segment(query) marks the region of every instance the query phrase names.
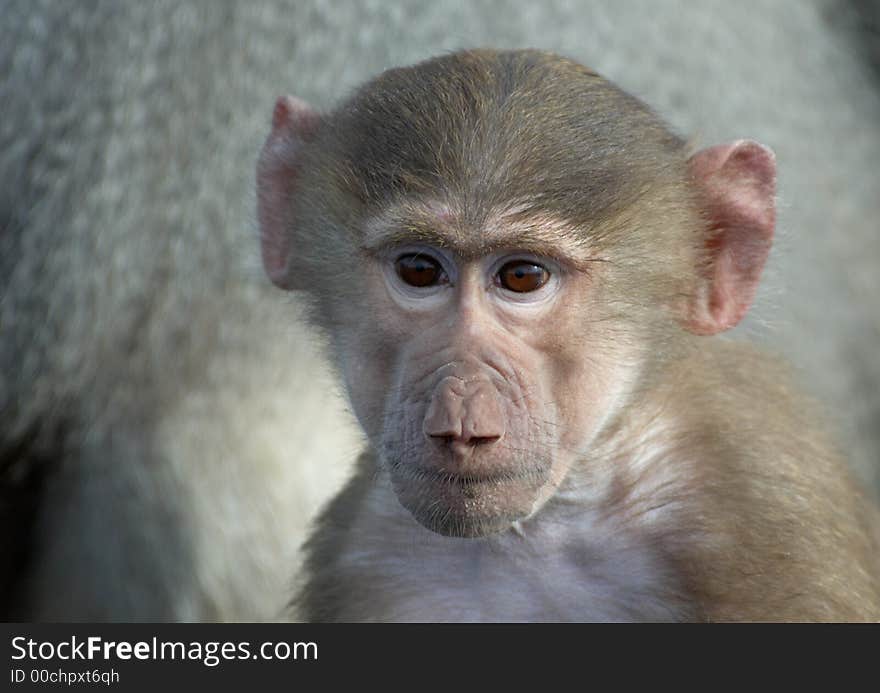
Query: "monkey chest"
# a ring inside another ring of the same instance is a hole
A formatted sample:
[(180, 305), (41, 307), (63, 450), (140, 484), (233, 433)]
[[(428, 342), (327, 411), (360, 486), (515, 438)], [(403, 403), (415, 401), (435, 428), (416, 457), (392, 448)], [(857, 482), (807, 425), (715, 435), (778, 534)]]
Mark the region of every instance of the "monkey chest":
[(632, 541), (596, 540), (558, 540), (543, 544), (540, 549), (518, 537), (501, 540), (468, 540), (430, 537), (430, 541), (382, 547), (361, 555), (360, 575), (354, 612), (342, 615), (344, 620), (494, 622), (551, 621), (639, 621), (678, 620), (686, 618), (679, 592), (670, 572), (649, 547)]

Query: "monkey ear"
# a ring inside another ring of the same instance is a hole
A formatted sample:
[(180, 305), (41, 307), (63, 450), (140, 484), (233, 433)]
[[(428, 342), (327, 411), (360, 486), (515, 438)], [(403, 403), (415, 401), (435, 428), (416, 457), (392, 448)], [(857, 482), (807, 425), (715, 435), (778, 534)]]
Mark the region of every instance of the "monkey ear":
[(688, 162), (691, 175), (700, 191), (706, 228), (703, 242), (707, 261), (702, 270), (702, 278), (690, 302), (685, 327), (694, 334), (711, 335), (732, 328), (743, 318), (755, 295), (760, 276), (771, 246), (775, 223), (775, 185), (776, 171), (775, 156), (771, 150), (753, 141), (741, 140), (702, 150), (693, 155)]
[(295, 199), (301, 168), (300, 154), (302, 146), (313, 138), (320, 122), (320, 116), (308, 103), (291, 96), (284, 96), (277, 99), (273, 112), (271, 132), (261, 152), (257, 166), (258, 217), (263, 265), (270, 279), (282, 289), (295, 289), (289, 269), (290, 257), (290, 226), (293, 222)]

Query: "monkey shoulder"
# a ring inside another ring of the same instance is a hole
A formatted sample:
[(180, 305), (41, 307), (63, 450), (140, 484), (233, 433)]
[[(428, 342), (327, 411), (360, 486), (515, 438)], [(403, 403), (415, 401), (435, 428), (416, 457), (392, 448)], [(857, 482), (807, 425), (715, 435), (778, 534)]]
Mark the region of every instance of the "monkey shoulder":
[(678, 441), (688, 452), (677, 457), (686, 468), (687, 514), (682, 520), (689, 523), (701, 540), (688, 543), (678, 558), (697, 601), (705, 605), (699, 612), (708, 619), (789, 620), (856, 620), (880, 618), (880, 516), (874, 503), (861, 492), (844, 457), (836, 447), (820, 405), (799, 389), (797, 374), (781, 359), (750, 344), (715, 339), (711, 345), (683, 361), (668, 374), (678, 383), (674, 417)]
[[(843, 458), (835, 446), (828, 422), (820, 404), (800, 388), (798, 374), (784, 359), (750, 343), (711, 337), (707, 343), (670, 366), (654, 390), (653, 397), (662, 401), (677, 431), (691, 436), (689, 449), (716, 454), (735, 465), (765, 466), (769, 472), (783, 461), (796, 464), (802, 468), (813, 466), (828, 471), (846, 466)], [(696, 434), (703, 434), (695, 441)]]

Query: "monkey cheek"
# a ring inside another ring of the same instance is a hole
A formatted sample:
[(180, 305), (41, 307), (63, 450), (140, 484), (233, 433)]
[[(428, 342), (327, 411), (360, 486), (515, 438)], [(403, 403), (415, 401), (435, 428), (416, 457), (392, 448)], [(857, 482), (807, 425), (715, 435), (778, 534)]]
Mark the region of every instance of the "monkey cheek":
[(419, 524), (436, 533), (446, 536), (468, 538), (476, 538), (499, 533), (509, 528), (511, 524), (532, 514), (547, 480), (532, 474), (519, 478), (485, 481), (466, 481), (447, 477), (427, 478), (413, 478), (406, 475), (392, 475), (393, 488), (401, 505), (408, 511)]

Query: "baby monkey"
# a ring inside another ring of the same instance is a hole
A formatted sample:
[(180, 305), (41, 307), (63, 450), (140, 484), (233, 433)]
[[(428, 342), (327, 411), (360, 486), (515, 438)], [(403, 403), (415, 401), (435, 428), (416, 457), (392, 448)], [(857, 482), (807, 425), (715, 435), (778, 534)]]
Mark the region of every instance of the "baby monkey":
[(312, 321), (325, 335), (368, 444), (353, 479), (323, 513), (309, 542), (295, 616), (320, 621), (880, 620), (880, 519), (821, 430), (809, 402), (794, 390), (783, 365), (752, 347), (717, 337), (740, 322), (753, 299), (774, 232), (775, 158), (769, 148), (745, 139), (694, 152), (642, 103), (580, 64), (545, 52), (476, 50), (452, 54), (381, 74), (326, 116), (293, 97), (279, 98), (257, 170), (262, 258), (274, 283), (310, 296)]

